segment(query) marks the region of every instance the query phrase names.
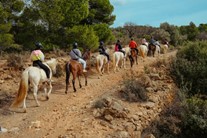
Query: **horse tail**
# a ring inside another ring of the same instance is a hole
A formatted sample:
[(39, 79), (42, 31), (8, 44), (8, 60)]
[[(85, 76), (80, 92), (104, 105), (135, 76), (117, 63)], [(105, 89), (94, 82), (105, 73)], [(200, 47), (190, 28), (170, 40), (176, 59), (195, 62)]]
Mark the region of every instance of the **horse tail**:
[(144, 54), (144, 49), (142, 48), (140, 48), (140, 53), (143, 58), (145, 57)]
[(28, 74), (28, 70), (25, 70), (22, 74), (22, 75), (19, 88), (18, 93), (14, 101), (11, 106), (12, 107), (17, 107), (21, 102), (22, 104), (22, 102), (27, 94), (28, 88), (28, 83), (29, 79), (28, 81), (29, 75)]
[(66, 85), (69, 84), (70, 72), (70, 67), (69, 63), (66, 63), (65, 67), (66, 75), (66, 79), (65, 82), (66, 80)]

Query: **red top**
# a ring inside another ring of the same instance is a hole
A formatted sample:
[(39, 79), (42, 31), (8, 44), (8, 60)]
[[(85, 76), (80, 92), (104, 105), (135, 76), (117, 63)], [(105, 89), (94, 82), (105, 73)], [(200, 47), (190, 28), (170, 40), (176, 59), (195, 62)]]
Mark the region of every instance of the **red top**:
[(131, 42), (130, 40), (129, 47), (132, 48), (136, 48), (137, 47), (137, 43), (133, 40)]
[(119, 51), (118, 46), (116, 43), (115, 48), (115, 52), (118, 51)]

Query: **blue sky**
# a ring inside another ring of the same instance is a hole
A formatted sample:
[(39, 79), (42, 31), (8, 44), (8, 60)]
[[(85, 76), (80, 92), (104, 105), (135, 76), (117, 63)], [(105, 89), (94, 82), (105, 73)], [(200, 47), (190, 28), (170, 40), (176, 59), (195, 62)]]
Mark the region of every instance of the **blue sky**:
[(137, 25), (147, 25), (157, 27), (159, 27), (161, 22), (162, 23), (167, 22), (172, 25), (176, 25), (179, 26), (184, 25), (188, 25), (191, 21), (197, 25), (197, 26), (201, 23), (207, 23), (207, 0), (110, 0), (111, 4), (114, 6), (114, 10), (113, 14), (116, 15), (116, 19), (112, 27), (116, 27), (121, 26), (128, 22), (134, 23)]

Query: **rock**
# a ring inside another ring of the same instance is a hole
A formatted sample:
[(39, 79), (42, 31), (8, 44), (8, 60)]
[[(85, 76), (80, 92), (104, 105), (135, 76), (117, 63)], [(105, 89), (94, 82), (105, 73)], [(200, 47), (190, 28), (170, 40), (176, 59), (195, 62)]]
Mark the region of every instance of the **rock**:
[(0, 126), (0, 133), (4, 133), (8, 131), (7, 129)]
[(130, 136), (128, 132), (124, 131), (120, 131), (116, 132), (113, 136), (113, 138), (130, 138)]
[(154, 138), (156, 137), (152, 134), (147, 134), (149, 135), (144, 136), (144, 138)]
[(110, 115), (105, 115), (104, 117), (106, 120), (111, 122), (113, 119), (114, 118)]
[(31, 128), (41, 128), (41, 122), (37, 120), (38, 121), (32, 122), (30, 123), (32, 124)]

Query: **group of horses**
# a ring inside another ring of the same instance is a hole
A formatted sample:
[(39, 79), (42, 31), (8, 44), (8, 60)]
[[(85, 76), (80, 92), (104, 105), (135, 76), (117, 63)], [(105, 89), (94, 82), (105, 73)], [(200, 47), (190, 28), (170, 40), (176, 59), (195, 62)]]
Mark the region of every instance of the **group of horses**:
[[(23, 112), (26, 112), (26, 102), (27, 92), (31, 83), (33, 90), (33, 95), (36, 102), (37, 106), (41, 106), (40, 105), (37, 98), (38, 88), (38, 86), (41, 82), (43, 85), (45, 94), (47, 101), (49, 98), (49, 96), (52, 90), (52, 84), (50, 80), (48, 83), (46, 74), (43, 69), (31, 66), (24, 70), (22, 74), (20, 83), (18, 93), (11, 107), (15, 107), (22, 103), (23, 103)], [(154, 56), (157, 49), (158, 50), (156, 46), (150, 45), (148, 47), (145, 45), (140, 45), (138, 48), (139, 53), (135, 50), (128, 47), (122, 48), (125, 53), (125, 54), (121, 52), (114, 52), (112, 56), (113, 68), (114, 72), (119, 71), (120, 68), (126, 68), (125, 65), (126, 59), (129, 58), (131, 67), (133, 66), (135, 62), (138, 64), (138, 60), (137, 59), (139, 54), (142, 58), (144, 58), (151, 55)], [(73, 89), (75, 93), (76, 91), (75, 81), (77, 77), (78, 79), (80, 88), (82, 87), (81, 82), (81, 76), (84, 76), (85, 80), (85, 85), (87, 85), (87, 73), (83, 73), (83, 66), (78, 61), (74, 60), (70, 60), (65, 64), (66, 80), (65, 78), (66, 88), (65, 93), (67, 94), (68, 92), (70, 75), (72, 74), (73, 78), (72, 79)], [(100, 75), (104, 74), (105, 65), (107, 67), (107, 71), (109, 74), (109, 65), (110, 63), (105, 55), (100, 54), (96, 56), (96, 66), (97, 70)], [(44, 63), (50, 70), (50, 79), (52, 78), (52, 74), (56, 73), (57, 60), (53, 58), (53, 59), (50, 60)], [(86, 61), (90, 59), (91, 55), (91, 51), (88, 49), (83, 53), (83, 57), (82, 58)], [(109, 54), (110, 54), (110, 50), (109, 48), (105, 51)], [(47, 91), (48, 87), (50, 89)]]

